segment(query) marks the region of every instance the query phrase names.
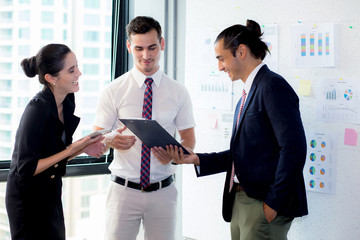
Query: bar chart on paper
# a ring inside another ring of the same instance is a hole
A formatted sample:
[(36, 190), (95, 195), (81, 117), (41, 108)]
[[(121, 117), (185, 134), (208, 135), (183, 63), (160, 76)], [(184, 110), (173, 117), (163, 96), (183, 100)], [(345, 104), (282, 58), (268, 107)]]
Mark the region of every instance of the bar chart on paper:
[(293, 26), (291, 30), (292, 36), (291, 38), (293, 61), (296, 67), (333, 67), (335, 63), (334, 46), (334, 24), (321, 24), (317, 25), (303, 25)]

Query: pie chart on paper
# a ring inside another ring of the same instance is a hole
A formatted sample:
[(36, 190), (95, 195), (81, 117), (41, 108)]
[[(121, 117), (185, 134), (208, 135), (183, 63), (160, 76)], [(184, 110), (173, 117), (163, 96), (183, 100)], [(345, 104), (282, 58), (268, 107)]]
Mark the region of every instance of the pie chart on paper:
[(350, 100), (352, 99), (353, 95), (353, 91), (350, 89), (346, 89), (348, 90), (345, 90), (344, 94), (344, 98), (349, 101)]
[(315, 173), (315, 166), (314, 168), (313, 166), (309, 168), (309, 173), (312, 175), (316, 174)]

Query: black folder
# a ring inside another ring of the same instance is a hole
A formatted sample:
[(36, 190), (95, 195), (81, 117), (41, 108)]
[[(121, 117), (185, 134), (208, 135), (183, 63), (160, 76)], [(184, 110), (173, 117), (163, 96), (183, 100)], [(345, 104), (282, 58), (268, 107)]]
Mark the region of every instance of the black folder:
[(177, 146), (182, 149), (185, 154), (191, 154), (187, 150), (162, 127), (156, 120), (136, 119), (118, 119), (129, 129), (146, 145), (150, 148), (155, 147), (161, 147), (166, 149), (166, 145), (170, 145)]

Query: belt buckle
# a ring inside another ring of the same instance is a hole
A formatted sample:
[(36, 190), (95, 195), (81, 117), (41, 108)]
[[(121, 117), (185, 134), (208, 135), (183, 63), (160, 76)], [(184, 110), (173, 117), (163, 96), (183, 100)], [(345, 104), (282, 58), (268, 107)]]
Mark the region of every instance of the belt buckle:
[(142, 185), (141, 188), (141, 192), (144, 192), (144, 189)]

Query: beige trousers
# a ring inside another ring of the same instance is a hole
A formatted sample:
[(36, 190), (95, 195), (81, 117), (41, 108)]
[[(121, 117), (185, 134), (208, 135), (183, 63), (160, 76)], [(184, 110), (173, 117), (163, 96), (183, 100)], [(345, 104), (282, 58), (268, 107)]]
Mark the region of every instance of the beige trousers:
[(106, 210), (106, 240), (135, 240), (138, 234), (141, 221), (143, 222), (145, 237), (146, 240), (175, 240), (176, 217), (177, 197), (178, 193), (174, 183), (169, 186), (159, 190), (151, 192), (141, 192), (141, 191), (126, 187), (111, 181), (107, 197)]

